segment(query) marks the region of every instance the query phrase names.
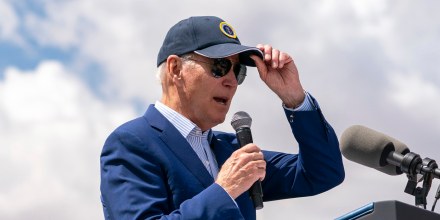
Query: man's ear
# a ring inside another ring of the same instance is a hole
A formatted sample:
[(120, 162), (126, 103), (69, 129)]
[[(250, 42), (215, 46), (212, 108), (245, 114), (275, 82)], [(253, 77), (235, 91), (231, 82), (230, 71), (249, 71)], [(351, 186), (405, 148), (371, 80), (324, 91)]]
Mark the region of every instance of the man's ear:
[(182, 74), (182, 62), (181, 58), (175, 55), (169, 55), (166, 61), (167, 63), (166, 67), (167, 69), (167, 73), (171, 80), (176, 84), (181, 80)]

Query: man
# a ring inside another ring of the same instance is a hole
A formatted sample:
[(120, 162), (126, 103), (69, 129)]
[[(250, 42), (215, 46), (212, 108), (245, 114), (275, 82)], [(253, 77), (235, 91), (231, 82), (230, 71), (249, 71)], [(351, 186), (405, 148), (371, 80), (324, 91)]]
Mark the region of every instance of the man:
[[(336, 135), (324, 118), (317, 103), (302, 87), (295, 64), (289, 55), (267, 45), (249, 47), (241, 45), (233, 28), (218, 17), (190, 17), (181, 21), (170, 29), (159, 52), (157, 63), (161, 80), (163, 94), (161, 100), (150, 106), (143, 116), (126, 123), (115, 130), (105, 142), (101, 157), (101, 190), (105, 219), (256, 219), (256, 212), (247, 191), (255, 181), (261, 180), (264, 201), (314, 195), (325, 191), (341, 183), (345, 177)], [(287, 117), (300, 149), (299, 155), (266, 151), (252, 143), (239, 148), (235, 134), (211, 131), (211, 128), (223, 122), (228, 111), (238, 85), (242, 83), (245, 76), (246, 66), (257, 66), (260, 77), (281, 100)]]

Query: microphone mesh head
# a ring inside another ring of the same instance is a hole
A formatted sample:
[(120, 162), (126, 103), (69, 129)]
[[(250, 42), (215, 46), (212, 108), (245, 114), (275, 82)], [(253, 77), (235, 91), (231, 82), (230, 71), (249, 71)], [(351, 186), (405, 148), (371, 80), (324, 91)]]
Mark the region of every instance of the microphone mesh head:
[(389, 153), (393, 151), (404, 155), (409, 152), (408, 146), (394, 138), (369, 128), (359, 125), (354, 125), (344, 131), (340, 139), (340, 146), (342, 154), (349, 160), (356, 162), (375, 169), (390, 175), (398, 175), (402, 173), (399, 167), (387, 163), (386, 159)]
[(247, 127), (251, 128), (250, 127), (252, 123), (252, 119), (249, 114), (243, 111), (238, 111), (240, 112), (235, 113), (231, 121), (231, 124), (235, 131), (236, 131), (240, 128)]

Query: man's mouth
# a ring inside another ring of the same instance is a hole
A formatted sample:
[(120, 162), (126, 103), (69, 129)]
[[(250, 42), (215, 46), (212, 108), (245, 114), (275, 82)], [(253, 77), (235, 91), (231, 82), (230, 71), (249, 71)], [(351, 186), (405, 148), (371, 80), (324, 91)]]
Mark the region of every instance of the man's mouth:
[(214, 100), (218, 103), (225, 105), (228, 103), (228, 98), (224, 97), (214, 97)]

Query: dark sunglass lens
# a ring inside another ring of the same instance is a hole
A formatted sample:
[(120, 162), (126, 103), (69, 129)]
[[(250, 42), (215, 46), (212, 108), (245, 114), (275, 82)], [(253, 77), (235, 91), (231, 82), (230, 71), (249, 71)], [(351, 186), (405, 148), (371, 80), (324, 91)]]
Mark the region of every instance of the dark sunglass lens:
[(212, 65), (211, 70), (213, 74), (213, 75), (215, 78), (219, 78), (223, 76), (224, 74), (223, 75), (223, 71), (219, 66), (215, 65)]
[(227, 59), (215, 59), (214, 61), (213, 70), (212, 70), (215, 75), (216, 73), (216, 77), (222, 77), (226, 75), (229, 71), (232, 65), (231, 61)]
[(232, 65), (232, 61), (228, 59), (221, 58), (219, 59), (214, 59), (214, 62), (211, 70), (215, 78), (219, 78), (224, 76), (228, 74), (228, 73), (233, 67), (233, 71), (239, 85), (240, 84), (244, 81), (244, 80), (246, 76), (246, 66), (241, 64), (237, 64), (233, 66)]
[(240, 64), (236, 64), (234, 67), (234, 73), (236, 77), (237, 81), (239, 85), (242, 84), (246, 76), (246, 72), (247, 70), (245, 65)]

